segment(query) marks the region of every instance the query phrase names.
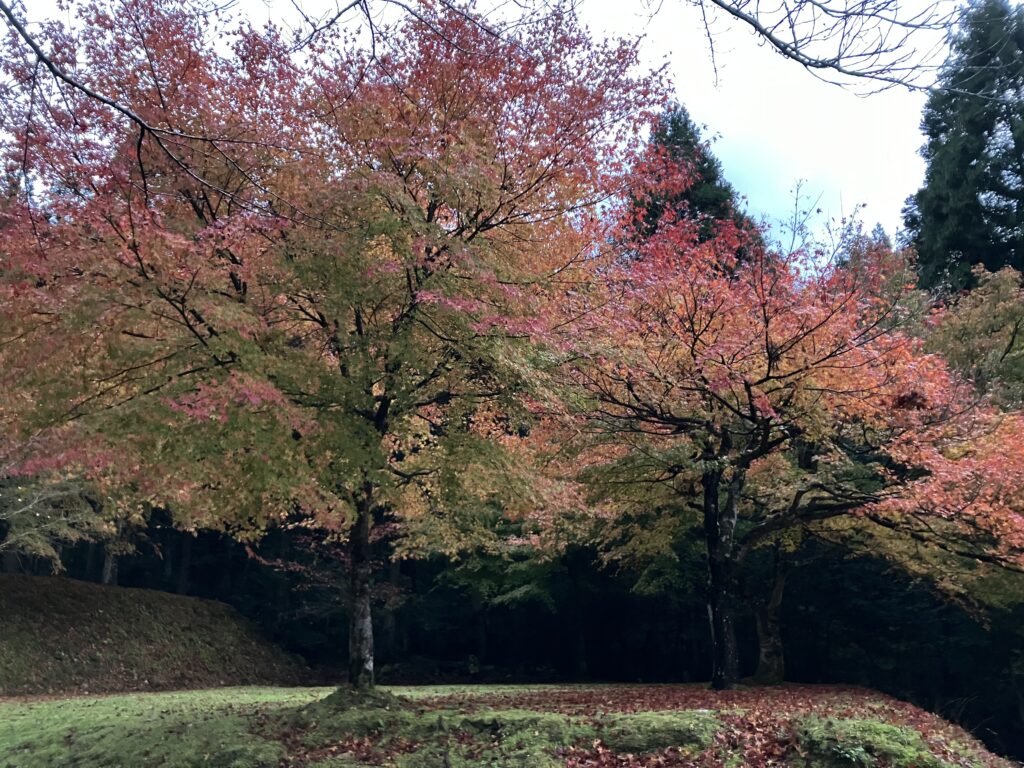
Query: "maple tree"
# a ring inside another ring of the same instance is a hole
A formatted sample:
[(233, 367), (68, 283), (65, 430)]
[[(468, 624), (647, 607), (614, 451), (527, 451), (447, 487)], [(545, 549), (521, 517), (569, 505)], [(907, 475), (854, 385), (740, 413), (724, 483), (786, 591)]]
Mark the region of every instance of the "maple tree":
[(332, 27), (296, 53), (277, 28), (253, 29), (186, 0), (135, 0), (124, 10), (99, 1), (78, 6), (80, 25), (46, 24), (37, 41), (52, 61), (74, 73), (73, 87), (9, 34), (4, 47), (5, 105), (0, 114), (7, 185), (2, 212), (3, 394), (0, 417), (23, 454), (7, 475), (85, 478), (97, 487), (109, 515), (139, 515), (152, 505), (167, 505), (183, 528), (213, 527), (250, 540), (272, 525), (307, 526), (346, 551), (351, 683), (372, 686), (371, 548), (401, 520), (492, 507), (505, 491), (501, 435), (515, 401), (508, 393), (522, 375), (518, 347), (536, 319), (523, 311), (533, 283), (574, 260), (592, 236), (587, 210), (601, 202), (635, 126), (661, 93), (652, 78), (635, 76), (635, 45), (593, 42), (568, 12), (558, 12), (499, 36), (469, 7), (429, 7), (376, 34), (370, 47)]
[[(708, 603), (714, 650), (712, 686), (727, 689), (739, 678), (734, 624), (741, 566), (750, 552), (791, 530), (852, 517), (945, 547), (966, 540), (975, 558), (1020, 562), (1024, 535), (1019, 498), (1022, 455), (1011, 436), (1022, 426), (1022, 414), (1001, 412), (978, 401), (970, 385), (901, 328), (900, 285), (907, 287), (906, 261), (877, 242), (851, 259), (833, 260), (825, 252), (772, 252), (738, 228), (721, 226), (714, 238), (702, 240), (696, 223), (669, 211), (637, 250), (633, 244), (628, 257), (593, 258), (591, 283), (561, 298), (566, 313), (550, 341), (565, 349), (571, 385), (582, 388), (588, 399), (567, 415), (577, 434), (575, 463), (590, 486), (598, 514), (629, 517), (664, 508), (680, 509), (702, 528), (708, 567)], [(668, 184), (688, 185), (685, 169), (666, 174), (662, 158), (647, 156), (636, 167), (660, 196)], [(639, 221), (630, 202), (622, 225), (628, 233)]]
[(979, 390), (1009, 407), (1018, 406), (1022, 400), (1024, 379), (1022, 367), (1024, 318), (1024, 289), (1020, 272), (1008, 267), (992, 273), (979, 266), (973, 270), (974, 289), (954, 297), (930, 314), (927, 335), (928, 348), (943, 355), (951, 365), (970, 379)]

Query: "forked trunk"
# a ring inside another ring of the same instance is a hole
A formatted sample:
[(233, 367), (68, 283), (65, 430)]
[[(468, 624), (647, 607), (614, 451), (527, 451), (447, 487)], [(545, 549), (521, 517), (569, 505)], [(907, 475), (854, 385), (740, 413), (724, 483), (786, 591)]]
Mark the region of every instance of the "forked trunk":
[(367, 493), (366, 503), (359, 506), (355, 522), (350, 533), (348, 550), (349, 560), (349, 682), (356, 689), (368, 689), (374, 686), (374, 648), (371, 603), (371, 577), (370, 534), (372, 519), (372, 507)]

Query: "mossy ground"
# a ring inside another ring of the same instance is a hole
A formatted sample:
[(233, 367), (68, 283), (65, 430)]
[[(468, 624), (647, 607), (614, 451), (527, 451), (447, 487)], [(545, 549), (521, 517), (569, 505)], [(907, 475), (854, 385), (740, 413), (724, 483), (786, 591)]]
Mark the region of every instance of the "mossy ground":
[[(331, 688), (239, 688), (65, 699), (0, 701), (0, 768), (128, 768), (213, 766), (217, 768), (246, 768), (390, 766), (394, 768), (526, 768), (684, 766), (776, 765), (797, 768), (1007, 768), (1011, 764), (987, 753), (967, 735), (927, 713), (868, 692), (793, 687), (732, 695), (715, 694), (697, 686), (633, 687), (480, 687), (393, 688), (370, 696), (335, 695)], [(705, 707), (671, 707), (675, 700), (705, 703)]]
[(295, 710), (325, 695), (324, 689), (246, 688), (192, 691), (0, 702), (0, 765), (4, 768), (56, 768), (66, 766), (125, 768), (160, 766), (164, 768), (275, 766), (286, 753), (283, 744), (253, 734), (261, 719), (276, 713)]

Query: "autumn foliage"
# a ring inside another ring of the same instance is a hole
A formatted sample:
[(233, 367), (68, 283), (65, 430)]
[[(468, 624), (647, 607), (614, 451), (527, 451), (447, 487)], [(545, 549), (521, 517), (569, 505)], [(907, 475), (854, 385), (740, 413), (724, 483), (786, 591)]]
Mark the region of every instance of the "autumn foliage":
[(685, 508), (705, 531), (717, 687), (736, 682), (736, 582), (746, 554), (788, 531), (848, 516), (981, 559), (1021, 562), (1024, 539), (1019, 488), (1024, 462), (1020, 414), (997, 411), (904, 328), (905, 260), (882, 247), (832, 257), (814, 249), (787, 253), (735, 216), (715, 223), (671, 207), (653, 224), (643, 214), (644, 200), (677, 199), (694, 182), (692, 166), (637, 139), (664, 94), (658, 77), (638, 74), (635, 44), (593, 41), (567, 9), (498, 31), (470, 7), (428, 4), (366, 41), (333, 26), (299, 42), (272, 25), (259, 30), (184, 0), (132, 0), (124, 9), (96, 0), (77, 6), (78, 24), (44, 26), (45, 65), (12, 30), (3, 43), (2, 135), (0, 422), (8, 438), (0, 463), (4, 476), (79, 477), (94, 485), (108, 513), (130, 519), (155, 506), (170, 508), (181, 528), (217, 528), (251, 540), (273, 525), (302, 526), (343, 551), (349, 575), (350, 679), (359, 686), (373, 684), (370, 544), (412, 527), (437, 551), (453, 552), (458, 518), (501, 512), (551, 528), (580, 513), (626, 519), (637, 509)]
[[(703, 528), (709, 567), (709, 597), (716, 651), (713, 684), (728, 688), (737, 678), (734, 619), (740, 567), (751, 550), (774, 542), (784, 533), (852, 517), (976, 558), (1020, 562), (1024, 535), (1019, 482), (1024, 458), (1011, 436), (1021, 429), (1021, 415), (1001, 412), (978, 397), (974, 389), (905, 329), (905, 296), (910, 290), (903, 258), (880, 246), (832, 255), (821, 250), (775, 251), (726, 220), (711, 239), (702, 239), (692, 218), (668, 210), (655, 231), (640, 239), (632, 233), (640, 221), (633, 200), (623, 210), (619, 248), (593, 260), (589, 280), (561, 299), (564, 312), (551, 342), (567, 350), (568, 385), (588, 392), (589, 400), (565, 413), (579, 447), (573, 462), (581, 462), (595, 502), (622, 514), (661, 508), (688, 509)], [(653, 153), (638, 164), (633, 199), (665, 194), (666, 186), (689, 184), (685, 167), (665, 165), (664, 157)]]
[(513, 345), (538, 323), (528, 310), (529, 286), (573, 260), (592, 238), (592, 208), (608, 196), (638, 122), (659, 97), (654, 79), (635, 76), (635, 45), (593, 42), (569, 13), (556, 12), (511, 34), (499, 34), (470, 8), (426, 6), (389, 29), (375, 29), (372, 46), (332, 27), (297, 48), (276, 28), (255, 29), (178, 0), (137, 0), (125, 11), (100, 2), (80, 5), (78, 25), (46, 25), (41, 39), (62, 79), (33, 59), (13, 32), (5, 41), (6, 105), (1, 118), (8, 181), (3, 211), (4, 392), (0, 413), (22, 456), (10, 459), (8, 475), (83, 474), (100, 487), (107, 508), (131, 517), (156, 504), (171, 507), (182, 526), (225, 528), (251, 538), (273, 524), (309, 525), (346, 544), (351, 575), (353, 682), (372, 682), (368, 554), (374, 526), (385, 519), (495, 504), (502, 488), (485, 440), (519, 378)]

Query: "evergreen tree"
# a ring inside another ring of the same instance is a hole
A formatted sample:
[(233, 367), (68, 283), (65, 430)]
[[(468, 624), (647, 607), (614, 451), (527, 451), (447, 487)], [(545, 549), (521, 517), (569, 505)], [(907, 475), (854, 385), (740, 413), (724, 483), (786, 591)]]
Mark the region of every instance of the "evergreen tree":
[(971, 266), (979, 263), (992, 272), (1004, 266), (1024, 267), (1024, 9), (1005, 0), (980, 0), (966, 15), (941, 77), (941, 88), (933, 92), (926, 105), (921, 126), (928, 139), (922, 151), (927, 163), (925, 186), (909, 199), (904, 211), (905, 223), (919, 256), (919, 272), (924, 288), (945, 284), (955, 289), (971, 282)]
[(711, 152), (685, 107), (673, 102), (658, 119), (653, 129), (650, 141), (653, 146), (664, 151), (671, 163), (683, 163), (691, 167), (694, 182), (683, 192), (645, 198), (642, 204), (645, 208), (641, 233), (648, 237), (654, 230), (658, 222), (667, 210), (673, 210), (679, 216), (701, 220), (700, 239), (705, 241), (715, 236), (715, 223), (731, 219), (742, 228), (751, 230), (755, 227), (746, 216), (739, 212), (734, 188), (725, 180), (721, 163)]

